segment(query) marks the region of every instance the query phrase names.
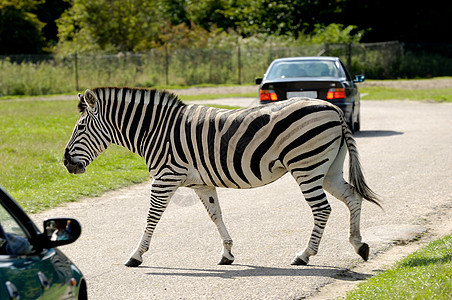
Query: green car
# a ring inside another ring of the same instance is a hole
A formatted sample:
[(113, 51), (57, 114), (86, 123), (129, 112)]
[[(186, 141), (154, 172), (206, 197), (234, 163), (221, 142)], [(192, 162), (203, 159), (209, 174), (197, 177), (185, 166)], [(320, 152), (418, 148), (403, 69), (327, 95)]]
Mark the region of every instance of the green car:
[(56, 218), (44, 220), (43, 234), (11, 196), (0, 186), (0, 299), (87, 299), (87, 289), (86, 282), (80, 270), (56, 247), (74, 242), (81, 235), (81, 226), (77, 220), (68, 218)]

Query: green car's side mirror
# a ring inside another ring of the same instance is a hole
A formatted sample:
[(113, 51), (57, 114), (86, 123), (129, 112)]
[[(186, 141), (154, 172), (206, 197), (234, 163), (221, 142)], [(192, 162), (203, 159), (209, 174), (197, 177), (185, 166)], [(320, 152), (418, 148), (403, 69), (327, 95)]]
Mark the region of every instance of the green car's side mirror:
[(44, 228), (44, 235), (46, 238), (46, 243), (48, 248), (51, 248), (68, 244), (75, 242), (79, 238), (81, 234), (81, 227), (80, 223), (76, 220), (71, 218), (53, 218), (44, 220), (43, 224)]

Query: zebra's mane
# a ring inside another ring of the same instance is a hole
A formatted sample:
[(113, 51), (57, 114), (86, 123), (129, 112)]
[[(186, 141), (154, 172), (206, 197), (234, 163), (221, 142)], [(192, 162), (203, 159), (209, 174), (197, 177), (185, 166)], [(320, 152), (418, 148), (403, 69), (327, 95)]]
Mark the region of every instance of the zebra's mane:
[[(104, 102), (108, 101), (105, 98), (107, 90), (115, 90), (115, 94), (118, 94), (121, 89), (123, 94), (131, 91), (133, 95), (138, 91), (145, 92), (149, 92), (149, 95), (153, 95), (149, 99), (145, 99), (145, 102), (149, 104), (156, 104), (162, 101), (161, 99), (166, 98), (166, 105), (174, 105), (178, 106), (181, 105), (185, 105), (178, 97), (175, 93), (165, 90), (152, 89), (142, 88), (118, 87), (96, 87), (91, 90), (97, 97), (99, 101)], [(80, 112), (83, 112), (86, 107), (86, 103), (80, 99), (78, 106)], [(129, 101), (134, 102), (139, 102), (141, 97), (133, 97), (128, 99)], [(159, 97), (155, 97), (158, 93)], [(103, 95), (103, 98), (98, 96)]]

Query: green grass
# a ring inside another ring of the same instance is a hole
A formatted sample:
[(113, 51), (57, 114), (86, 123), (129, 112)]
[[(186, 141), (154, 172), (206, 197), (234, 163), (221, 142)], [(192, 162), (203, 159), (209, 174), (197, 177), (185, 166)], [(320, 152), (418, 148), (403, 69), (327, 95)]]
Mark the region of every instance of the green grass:
[(412, 90), (400, 89), (396, 89), (384, 87), (377, 87), (366, 87), (360, 88), (360, 94), (365, 94), (363, 93), (369, 94), (362, 97), (363, 100), (412, 100), (419, 101), (432, 100), (438, 102), (452, 102), (452, 88), (438, 89)]
[(357, 289), (348, 293), (346, 299), (350, 300), (355, 299), (452, 299), (452, 236), (449, 236), (432, 242), (401, 261), (393, 268), (383, 272), (369, 279), (365, 282), (359, 285)]
[(72, 130), (78, 117), (76, 101), (30, 101), (0, 102), (0, 163), (1, 167), (0, 178), (0, 183), (24, 208), (28, 212), (38, 212), (58, 205), (63, 202), (78, 200), (81, 196), (96, 196), (107, 190), (114, 189), (130, 184), (141, 182), (148, 179), (149, 175), (144, 160), (128, 151), (117, 146), (112, 146), (89, 166), (86, 173), (81, 175), (72, 175), (68, 173), (62, 163), (62, 156), (65, 145), (72, 134)]
[[(13, 102), (0, 101), (0, 183), (23, 207), (28, 212), (38, 212), (58, 205), (64, 202), (76, 201), (84, 196), (100, 196), (103, 192), (150, 179), (144, 159), (119, 146), (112, 145), (89, 166), (84, 174), (78, 175), (72, 175), (68, 173), (62, 163), (62, 157), (65, 146), (72, 133), (73, 128), (78, 117), (77, 101), (29, 101), (25, 100)], [(216, 106), (223, 108), (236, 108), (238, 107)]]

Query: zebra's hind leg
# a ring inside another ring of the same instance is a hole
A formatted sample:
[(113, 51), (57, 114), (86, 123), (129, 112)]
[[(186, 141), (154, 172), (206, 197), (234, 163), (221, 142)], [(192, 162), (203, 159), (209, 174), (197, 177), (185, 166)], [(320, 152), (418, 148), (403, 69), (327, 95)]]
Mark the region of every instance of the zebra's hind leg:
[(357, 253), (366, 261), (368, 260), (369, 252), (369, 246), (365, 243), (362, 242), (360, 230), (360, 221), (362, 198), (356, 191), (354, 187), (345, 181), (343, 177), (343, 169), (345, 157), (348, 149), (344, 146), (342, 146), (337, 156), (330, 167), (326, 175), (323, 186), (329, 193), (339, 200), (345, 203), (350, 212), (350, 233), (349, 240)]
[(300, 186), (304, 196), (312, 211), (314, 219), (314, 226), (308, 245), (303, 251), (298, 253), (291, 263), (293, 265), (307, 265), (309, 262), (309, 257), (317, 254), (320, 242), (328, 219), (331, 212), (331, 208), (329, 204), (326, 196), (322, 187), (323, 175), (309, 176), (305, 176), (295, 177), (293, 170), (292, 173)]
[(125, 264), (125, 266), (132, 267), (137, 267), (143, 263), (142, 255), (148, 251), (151, 239), (156, 226), (167, 207), (170, 199), (178, 187), (178, 185), (174, 185), (174, 181), (169, 184), (168, 181), (162, 180), (154, 180), (151, 187), (150, 208), (149, 208), (145, 230), (136, 249), (132, 253), (130, 258)]
[(217, 227), (223, 243), (223, 247), (220, 261), (217, 263), (220, 265), (228, 265), (232, 264), (235, 259), (231, 252), (233, 242), (229, 234), (223, 221), (221, 209), (218, 201), (218, 197), (216, 192), (215, 187), (202, 186), (193, 188), (201, 200), (205, 207), (210, 217)]
[(360, 231), (360, 220), (362, 199), (360, 195), (356, 192), (354, 187), (347, 183), (344, 179), (341, 172), (341, 174), (332, 175), (328, 174), (324, 182), (325, 191), (326, 190), (335, 197), (345, 203), (350, 212), (350, 233), (349, 240), (357, 253), (366, 261), (368, 260), (369, 252), (369, 248), (368, 244), (362, 242), (362, 239)]

